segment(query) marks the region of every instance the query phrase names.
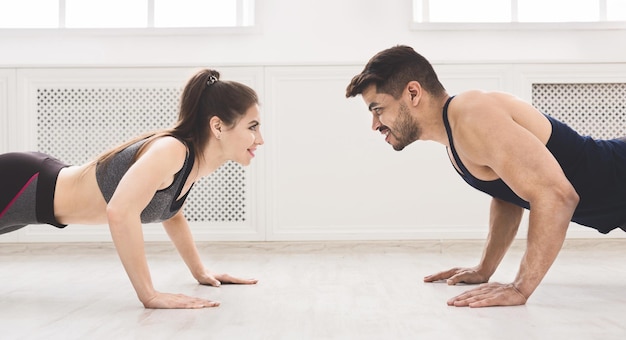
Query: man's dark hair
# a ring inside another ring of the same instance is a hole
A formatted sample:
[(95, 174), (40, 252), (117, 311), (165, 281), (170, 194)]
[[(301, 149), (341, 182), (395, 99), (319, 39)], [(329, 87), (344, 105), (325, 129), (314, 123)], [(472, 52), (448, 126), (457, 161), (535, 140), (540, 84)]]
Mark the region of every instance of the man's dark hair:
[(415, 81), (419, 82), (423, 89), (432, 95), (437, 97), (445, 93), (445, 89), (438, 79), (437, 75), (429, 61), (409, 46), (398, 45), (380, 52), (370, 59), (363, 71), (352, 79), (346, 90), (346, 97), (349, 98), (361, 94), (365, 89), (371, 85), (375, 85), (377, 92), (389, 94), (396, 99), (400, 97), (406, 85), (411, 81)]

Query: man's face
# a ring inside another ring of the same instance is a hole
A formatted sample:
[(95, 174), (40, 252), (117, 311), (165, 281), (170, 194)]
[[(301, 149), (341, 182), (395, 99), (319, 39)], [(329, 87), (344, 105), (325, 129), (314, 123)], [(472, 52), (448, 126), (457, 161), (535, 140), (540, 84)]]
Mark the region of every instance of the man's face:
[(375, 85), (371, 85), (363, 91), (362, 96), (369, 110), (373, 114), (372, 129), (378, 131), (385, 136), (385, 141), (391, 145), (397, 151), (403, 150), (406, 146), (419, 139), (421, 132), (419, 124), (411, 114), (409, 107), (406, 103), (401, 100), (395, 100), (392, 95), (381, 93), (377, 93)]

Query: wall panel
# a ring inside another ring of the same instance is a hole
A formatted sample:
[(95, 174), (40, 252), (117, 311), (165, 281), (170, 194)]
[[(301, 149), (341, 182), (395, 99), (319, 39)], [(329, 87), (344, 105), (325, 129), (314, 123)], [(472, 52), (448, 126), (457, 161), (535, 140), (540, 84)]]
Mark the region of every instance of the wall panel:
[(14, 114), (16, 105), (15, 90), (15, 77), (16, 69), (4, 69), (0, 68), (0, 152), (6, 152), (9, 148), (10, 143), (9, 138), (8, 131), (10, 131), (10, 122), (11, 120), (10, 115)]
[[(16, 105), (15, 88), (15, 77), (16, 69), (0, 69), (0, 153), (8, 152), (10, 149), (11, 140), (10, 139), (9, 132), (11, 129), (11, 118), (15, 116)], [(10, 234), (4, 235), (0, 238), (0, 242), (14, 242), (18, 240), (18, 236), (15, 232)], [(0, 188), (1, 193), (2, 188)]]
[[(484, 237), (486, 230), (488, 198), (468, 188), (451, 167), (443, 146), (430, 142), (416, 142), (401, 152), (394, 151), (377, 132), (371, 130), (371, 116), (360, 97), (347, 100), (343, 95), (350, 78), (361, 71), (361, 67), (272, 67), (267, 70), (266, 89), (271, 106), (273, 121), (271, 134), (272, 142), (271, 168), (272, 182), (267, 189), (271, 205), (268, 234), (271, 239), (368, 239), (445, 238), (451, 235), (461, 238)], [(468, 72), (466, 68), (444, 68), (442, 79), (454, 90), (467, 89), (473, 83), (488, 89), (500, 90), (511, 81), (508, 68), (490, 67)]]

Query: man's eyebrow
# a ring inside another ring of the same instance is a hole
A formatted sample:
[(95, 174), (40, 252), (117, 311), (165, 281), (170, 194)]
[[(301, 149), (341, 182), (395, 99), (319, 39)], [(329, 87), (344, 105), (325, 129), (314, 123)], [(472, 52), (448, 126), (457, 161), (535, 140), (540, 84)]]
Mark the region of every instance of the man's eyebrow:
[(370, 112), (371, 111), (375, 108), (375, 107), (380, 105), (380, 104), (376, 102), (372, 102), (369, 106), (368, 108)]

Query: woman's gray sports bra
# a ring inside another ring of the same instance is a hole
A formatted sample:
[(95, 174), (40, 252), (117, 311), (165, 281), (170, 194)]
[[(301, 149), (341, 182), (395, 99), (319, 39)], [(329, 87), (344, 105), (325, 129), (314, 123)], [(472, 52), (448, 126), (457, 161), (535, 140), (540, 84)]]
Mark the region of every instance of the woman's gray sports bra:
[[(194, 154), (192, 148), (187, 147), (188, 151), (185, 161), (181, 169), (175, 174), (173, 183), (166, 188), (157, 191), (152, 199), (144, 209), (141, 214), (141, 223), (155, 223), (164, 221), (172, 217), (179, 211), (187, 197), (191, 189), (182, 197), (177, 200), (181, 193), (184, 185), (194, 165)], [(96, 179), (99, 187), (107, 203), (109, 202), (122, 178), (126, 173), (132, 164), (134, 158), (139, 149), (146, 141), (145, 139), (133, 144), (116, 154), (104, 165), (100, 163), (96, 165)]]

